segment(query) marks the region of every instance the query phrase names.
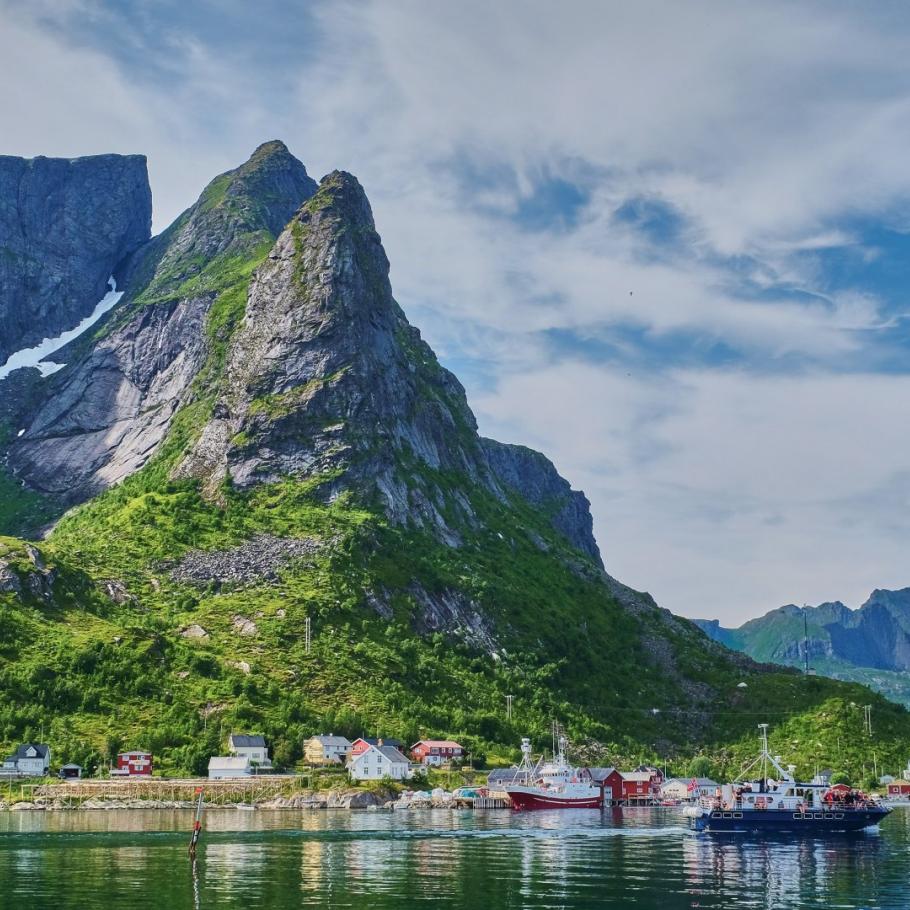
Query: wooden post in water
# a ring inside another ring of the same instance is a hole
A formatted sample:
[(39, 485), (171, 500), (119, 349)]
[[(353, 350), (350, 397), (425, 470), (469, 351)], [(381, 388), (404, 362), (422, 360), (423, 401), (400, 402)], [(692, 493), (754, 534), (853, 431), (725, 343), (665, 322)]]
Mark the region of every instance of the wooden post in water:
[(189, 854), (191, 858), (195, 860), (198, 842), (201, 834), (201, 824), (203, 808), (204, 791), (202, 787), (197, 787), (196, 792), (198, 795), (193, 831), (189, 848)]

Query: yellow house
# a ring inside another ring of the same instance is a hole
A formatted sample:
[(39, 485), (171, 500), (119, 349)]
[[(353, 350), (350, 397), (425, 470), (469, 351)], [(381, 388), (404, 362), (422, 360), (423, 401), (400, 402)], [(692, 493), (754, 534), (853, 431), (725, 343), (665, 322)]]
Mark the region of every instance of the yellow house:
[(323, 765), (344, 764), (352, 746), (351, 742), (344, 737), (330, 734), (313, 736), (304, 742), (304, 757), (306, 762), (312, 765)]

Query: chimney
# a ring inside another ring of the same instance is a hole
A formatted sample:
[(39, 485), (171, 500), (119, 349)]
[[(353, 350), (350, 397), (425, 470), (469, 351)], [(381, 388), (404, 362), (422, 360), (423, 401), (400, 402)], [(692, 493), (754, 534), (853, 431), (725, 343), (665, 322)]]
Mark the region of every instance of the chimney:
[(383, 740), (382, 738), (378, 738), (377, 743), (378, 747), (380, 747), (380, 749), (383, 745)]

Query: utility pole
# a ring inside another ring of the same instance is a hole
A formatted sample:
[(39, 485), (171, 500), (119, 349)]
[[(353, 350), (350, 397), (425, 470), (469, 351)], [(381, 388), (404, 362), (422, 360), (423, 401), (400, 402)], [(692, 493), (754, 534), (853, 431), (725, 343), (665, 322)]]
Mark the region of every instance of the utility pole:
[(804, 605), (803, 611), (804, 623), (804, 653), (805, 675), (809, 676), (809, 653), (808, 634), (807, 605)]
[(867, 733), (870, 738), (872, 737), (872, 727), (871, 712), (872, 706), (867, 704), (864, 708), (864, 732)]
[(505, 696), (506, 706), (506, 716), (507, 720), (512, 720), (512, 714), (513, 702), (514, 696), (510, 694)]
[(311, 619), (308, 615), (305, 619), (305, 653), (309, 654), (311, 650)]

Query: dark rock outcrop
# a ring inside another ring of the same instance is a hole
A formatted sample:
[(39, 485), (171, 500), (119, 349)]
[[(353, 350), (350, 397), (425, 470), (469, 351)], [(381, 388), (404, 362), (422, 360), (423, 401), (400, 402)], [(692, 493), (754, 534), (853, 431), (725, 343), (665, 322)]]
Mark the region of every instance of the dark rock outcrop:
[(71, 328), (92, 311), (107, 291), (107, 281), (126, 257), (149, 239), (151, 226), (151, 194), (144, 155), (101, 155), (74, 159), (0, 157), (0, 365), (14, 352)]
[[(31, 394), (24, 432), (11, 441), (7, 463), (21, 482), (65, 505), (85, 500), (141, 468), (155, 452), (169, 430), (175, 413), (193, 399), (192, 385), (219, 336), (207, 329), (208, 315), (220, 292), (232, 286), (224, 278), (238, 262), (254, 259), (257, 248), (267, 250), (274, 241), (274, 226), (283, 223), (316, 188), (302, 164), (280, 142), (262, 145), (245, 164), (214, 179), (191, 208), (182, 214), (167, 230), (136, 252), (125, 271), (126, 294), (101, 340), (91, 345), (80, 339), (63, 353), (70, 365), (41, 386), (41, 398)], [(222, 264), (209, 275), (201, 274), (211, 263)], [(16, 418), (22, 426), (24, 408), (19, 407)]]

